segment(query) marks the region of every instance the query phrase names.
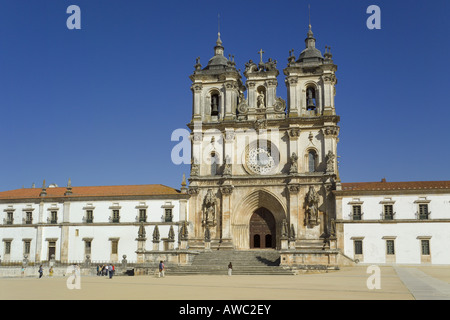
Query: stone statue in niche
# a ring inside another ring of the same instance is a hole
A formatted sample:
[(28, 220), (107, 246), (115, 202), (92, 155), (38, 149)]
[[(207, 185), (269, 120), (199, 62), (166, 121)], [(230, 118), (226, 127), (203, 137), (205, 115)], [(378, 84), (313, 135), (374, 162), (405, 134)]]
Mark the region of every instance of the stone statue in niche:
[(204, 200), (203, 209), (203, 216), (202, 225), (205, 226), (215, 226), (216, 224), (216, 199), (213, 193), (212, 189), (208, 189), (207, 193)]
[(334, 163), (335, 157), (334, 153), (330, 150), (327, 154), (326, 159), (327, 168), (326, 166), (326, 172), (334, 172)]
[(290, 171), (288, 171), (292, 174), (298, 173), (298, 157), (295, 152), (294, 152), (290, 158)]
[(305, 201), (306, 207), (306, 224), (312, 226), (313, 226), (317, 225), (320, 221), (318, 217), (319, 210), (318, 209), (319, 199), (320, 201), (319, 196), (313, 186), (310, 186), (308, 193), (307, 192)]
[(263, 92), (261, 92), (258, 94), (257, 101), (257, 108), (265, 108), (265, 96)]
[(231, 159), (228, 154), (225, 159), (225, 164), (224, 168), (223, 173), (224, 176), (228, 176), (232, 174), (232, 168)]

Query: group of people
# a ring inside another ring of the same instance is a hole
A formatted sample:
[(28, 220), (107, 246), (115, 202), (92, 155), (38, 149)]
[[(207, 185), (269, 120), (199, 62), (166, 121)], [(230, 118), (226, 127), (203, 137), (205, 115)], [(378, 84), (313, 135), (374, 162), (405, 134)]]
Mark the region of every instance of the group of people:
[[(115, 267), (113, 264), (105, 265), (97, 265), (97, 276), (109, 276), (110, 280), (112, 278), (115, 272)], [(163, 261), (161, 260), (158, 266), (159, 273), (158, 277), (165, 277), (165, 266)], [(228, 275), (231, 276), (232, 272), (232, 263), (230, 262), (228, 266)], [(39, 277), (40, 279), (43, 275), (43, 266), (41, 265), (38, 272), (39, 272)], [(51, 267), (49, 271), (49, 275), (52, 276), (53, 274), (53, 267)], [(24, 274), (24, 268), (22, 268), (22, 274)]]
[[(39, 278), (42, 278), (44, 273), (44, 270), (42, 265), (41, 264), (38, 270), (39, 276)], [(53, 266), (50, 266), (49, 271), (49, 275), (50, 277), (53, 276), (54, 272)], [(23, 277), (25, 274), (25, 267), (23, 266), (21, 270), (21, 273)]]
[(104, 265), (97, 265), (97, 276), (109, 276), (110, 280), (112, 278), (115, 272), (115, 266), (111, 264), (107, 265), (106, 264)]

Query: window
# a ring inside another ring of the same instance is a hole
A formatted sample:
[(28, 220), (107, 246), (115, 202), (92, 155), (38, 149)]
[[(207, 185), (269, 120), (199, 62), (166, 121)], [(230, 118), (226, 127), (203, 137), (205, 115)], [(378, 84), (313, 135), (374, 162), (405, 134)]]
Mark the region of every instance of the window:
[(13, 224), (13, 212), (7, 212), (6, 224)]
[(172, 210), (173, 209), (167, 208), (165, 210), (165, 216), (164, 221), (167, 222), (172, 222), (173, 219)]
[(32, 216), (32, 212), (26, 212), (26, 224), (32, 224), (32, 219), (33, 221)]
[(354, 205), (352, 206), (353, 220), (361, 220), (362, 215), (361, 210), (361, 206), (359, 205)]
[(146, 209), (139, 209), (139, 222), (146, 222), (147, 218), (146, 211)]
[(211, 116), (218, 116), (219, 114), (219, 94), (217, 93), (213, 93), (211, 96)]
[(386, 240), (386, 251), (387, 255), (393, 255), (395, 254), (394, 241), (395, 240)]
[(86, 210), (86, 223), (93, 223), (93, 210)]
[(93, 241), (89, 240), (85, 240), (85, 255), (90, 255), (91, 253), (92, 244), (91, 242)]
[(111, 254), (118, 254), (118, 240), (111, 240)]
[(316, 170), (316, 152), (314, 151), (309, 151), (308, 156), (308, 171), (311, 172), (315, 172)]
[(362, 255), (363, 253), (363, 245), (362, 240), (354, 240), (354, 251), (355, 255)]
[(429, 240), (421, 240), (421, 249), (422, 255), (430, 255), (430, 245)]
[(393, 220), (394, 213), (393, 210), (393, 205), (389, 204), (390, 205), (384, 205), (384, 220)]
[(428, 210), (428, 204), (419, 204), (419, 219), (423, 220), (427, 220), (428, 218), (429, 213)]
[(52, 224), (56, 224), (57, 222), (57, 211), (51, 211), (50, 223)]
[(4, 254), (6, 255), (10, 255), (11, 253), (11, 240), (6, 240), (8, 241), (4, 241), (5, 247)]
[(24, 255), (29, 255), (30, 253), (31, 245), (31, 241), (29, 240), (24, 240)]
[(120, 222), (120, 211), (118, 209), (114, 209), (113, 212), (112, 222), (116, 223)]
[(315, 110), (316, 108), (316, 95), (315, 88), (313, 87), (308, 87), (306, 91), (306, 98), (307, 106), (307, 110)]

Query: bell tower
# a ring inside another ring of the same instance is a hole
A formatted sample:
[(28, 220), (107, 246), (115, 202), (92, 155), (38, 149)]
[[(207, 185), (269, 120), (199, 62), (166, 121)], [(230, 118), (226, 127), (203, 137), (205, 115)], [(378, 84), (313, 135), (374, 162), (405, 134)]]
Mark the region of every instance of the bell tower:
[(289, 117), (316, 116), (328, 116), (335, 115), (334, 96), (335, 92), (334, 88), (337, 82), (335, 75), (337, 67), (333, 62), (331, 53), (326, 46), (324, 57), (315, 46), (316, 40), (311, 29), (310, 25), (305, 42), (306, 46), (296, 61), (292, 50), (288, 59), (288, 66), (283, 70), (286, 77), (286, 84), (288, 93)]
[(227, 59), (224, 55), (224, 50), (219, 31), (214, 51), (214, 55), (209, 61), (206, 67), (202, 69), (200, 62), (200, 58), (197, 59), (194, 73), (189, 77), (192, 81), (191, 89), (193, 93), (193, 116), (192, 121), (200, 121), (206, 124), (218, 123), (224, 121), (233, 120), (236, 116), (236, 110), (239, 98), (240, 92), (244, 90), (240, 74), (235, 67), (234, 56)]

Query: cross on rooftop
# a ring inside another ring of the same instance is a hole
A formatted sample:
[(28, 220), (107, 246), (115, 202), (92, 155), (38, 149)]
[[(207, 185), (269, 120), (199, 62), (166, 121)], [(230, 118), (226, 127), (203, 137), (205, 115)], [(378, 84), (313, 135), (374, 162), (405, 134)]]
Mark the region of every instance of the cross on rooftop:
[(265, 53), (262, 49), (258, 52), (260, 55), (260, 63), (264, 63), (263, 62), (262, 54)]

